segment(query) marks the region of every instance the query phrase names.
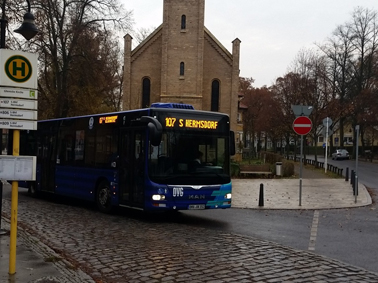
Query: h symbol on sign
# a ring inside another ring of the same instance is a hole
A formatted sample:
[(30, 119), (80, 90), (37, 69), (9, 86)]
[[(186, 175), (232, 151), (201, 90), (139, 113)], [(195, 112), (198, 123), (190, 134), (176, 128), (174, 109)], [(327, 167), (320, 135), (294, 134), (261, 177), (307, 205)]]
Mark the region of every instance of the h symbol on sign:
[(13, 61), (12, 64), (13, 62), (13, 76), (17, 76), (17, 71), (21, 71), (22, 73), (21, 77), (25, 77), (26, 69), (26, 65), (24, 61), (23, 63), (22, 61), (21, 66), (17, 66), (17, 62)]

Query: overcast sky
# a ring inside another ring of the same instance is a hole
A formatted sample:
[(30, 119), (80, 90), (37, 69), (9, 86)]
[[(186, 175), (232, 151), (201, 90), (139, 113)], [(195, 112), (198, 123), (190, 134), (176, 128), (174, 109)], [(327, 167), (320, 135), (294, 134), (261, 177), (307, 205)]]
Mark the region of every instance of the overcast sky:
[[(245, 77), (251, 77), (255, 80), (254, 87), (260, 87), (264, 85), (271, 86), (277, 77), (283, 76), (299, 51), (304, 48), (315, 48), (314, 43), (321, 43), (331, 36), (336, 27), (350, 21), (353, 10), (358, 6), (378, 11), (378, 0), (249, 0), (205, 0), (205, 25), (216, 38), (231, 52), (232, 48), (231, 42), (236, 38), (241, 39), (240, 76)], [(158, 27), (162, 23), (163, 15), (163, 0), (120, 0), (126, 10), (132, 10), (135, 23), (133, 29)]]

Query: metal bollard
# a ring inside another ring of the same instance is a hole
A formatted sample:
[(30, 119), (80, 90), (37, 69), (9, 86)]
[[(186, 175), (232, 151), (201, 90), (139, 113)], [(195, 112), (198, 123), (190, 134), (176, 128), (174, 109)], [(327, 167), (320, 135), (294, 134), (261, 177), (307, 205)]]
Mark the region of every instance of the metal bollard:
[(260, 208), (262, 206), (264, 206), (264, 194), (263, 185), (261, 182), (260, 187), (259, 200), (259, 204)]
[(358, 177), (355, 173), (353, 184), (353, 194), (354, 196), (358, 196)]
[(350, 184), (354, 185), (353, 184), (354, 170), (351, 170), (350, 183)]
[(349, 167), (346, 167), (345, 181), (349, 181), (349, 175), (348, 177), (349, 173)]

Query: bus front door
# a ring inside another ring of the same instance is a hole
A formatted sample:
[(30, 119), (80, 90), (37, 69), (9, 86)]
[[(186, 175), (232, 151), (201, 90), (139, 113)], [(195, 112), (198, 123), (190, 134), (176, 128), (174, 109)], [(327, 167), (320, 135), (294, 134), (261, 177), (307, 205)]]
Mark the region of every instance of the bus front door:
[(144, 150), (145, 128), (135, 128), (133, 129), (122, 130), (120, 142), (119, 167), (119, 180), (120, 204), (132, 207), (144, 208), (144, 189), (145, 157)]

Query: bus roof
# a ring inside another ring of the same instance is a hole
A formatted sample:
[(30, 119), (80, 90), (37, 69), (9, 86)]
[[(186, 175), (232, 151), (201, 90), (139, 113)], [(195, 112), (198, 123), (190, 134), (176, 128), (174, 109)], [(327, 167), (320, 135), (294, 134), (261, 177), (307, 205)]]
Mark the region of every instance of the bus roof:
[(151, 108), (168, 108), (185, 109), (190, 109), (194, 110), (194, 108), (193, 106), (189, 104), (173, 103), (153, 103), (152, 105), (151, 103)]
[(164, 111), (164, 109), (169, 110), (193, 110), (198, 113), (204, 113), (215, 115), (224, 115), (228, 116), (228, 115), (224, 113), (218, 112), (199, 110), (195, 110), (193, 106), (189, 104), (171, 103), (153, 103), (150, 108), (143, 108), (130, 110), (102, 113), (83, 115), (66, 117), (41, 120), (37, 122), (58, 121), (81, 118), (113, 115), (118, 115), (127, 113), (131, 113), (141, 111), (152, 110), (156, 109), (156, 110), (160, 109)]

